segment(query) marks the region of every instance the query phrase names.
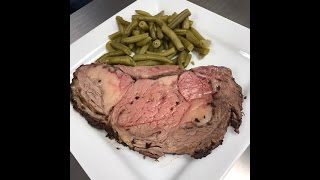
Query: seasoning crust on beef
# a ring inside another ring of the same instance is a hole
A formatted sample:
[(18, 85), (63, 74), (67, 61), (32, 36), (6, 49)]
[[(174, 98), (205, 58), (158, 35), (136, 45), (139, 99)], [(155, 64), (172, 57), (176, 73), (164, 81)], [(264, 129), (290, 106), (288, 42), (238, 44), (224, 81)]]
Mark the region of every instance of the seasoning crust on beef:
[(71, 102), (75, 110), (79, 112), (93, 127), (106, 130), (109, 137), (146, 156), (156, 159), (166, 154), (187, 154), (197, 159), (207, 156), (217, 146), (221, 145), (228, 126), (232, 126), (237, 134), (241, 125), (243, 96), (241, 87), (234, 80), (231, 70), (225, 67), (212, 66), (201, 66), (187, 70), (183, 70), (174, 65), (145, 66), (133, 67), (118, 65), (90, 64), (80, 66), (74, 73), (74, 77), (71, 84)]

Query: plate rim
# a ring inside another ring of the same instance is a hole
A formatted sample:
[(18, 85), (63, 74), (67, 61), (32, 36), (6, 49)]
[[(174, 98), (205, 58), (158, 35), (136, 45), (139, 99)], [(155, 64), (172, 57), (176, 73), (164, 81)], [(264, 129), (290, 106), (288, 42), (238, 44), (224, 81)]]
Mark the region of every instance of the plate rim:
[[(137, 2), (146, 1), (144, 0), (137, 0), (124, 8), (109, 18), (104, 21), (100, 24), (84, 35), (75, 41), (70, 45), (70, 59), (71, 57), (71, 51), (77, 51), (77, 45), (82, 43), (87, 38), (91, 36), (97, 29), (101, 28), (101, 26), (114, 17), (126, 9), (130, 6), (134, 6)], [(231, 23), (240, 28), (245, 29), (248, 31), (250, 38), (250, 28), (248, 28), (242, 25), (224, 17), (209, 10), (205, 8), (193, 3), (189, 1), (186, 1), (186, 2), (205, 10), (216, 15), (223, 19), (229, 23)], [(81, 59), (77, 61), (79, 62), (72, 65), (70, 65), (70, 73), (72, 77), (72, 72), (78, 65), (82, 63), (84, 59), (86, 59), (91, 56), (94, 56), (94, 52), (99, 48), (101, 48), (101, 45), (95, 49), (90, 51), (92, 53), (88, 53), (81, 58)], [(221, 177), (221, 179), (227, 174), (235, 162), (240, 157), (250, 144), (250, 139), (249, 142), (242, 151), (241, 153), (238, 153), (237, 157), (233, 159), (232, 163), (231, 163)], [(78, 162), (83, 167), (78, 159), (77, 155), (74, 154), (71, 149), (71, 144), (70, 147), (70, 151)], [(82, 169), (87, 173), (87, 175), (91, 178), (85, 168)], [(158, 3), (159, 0), (154, 1)], [(249, 44), (249, 48), (250, 50), (250, 46)], [(249, 104), (249, 108), (250, 110), (250, 106)]]

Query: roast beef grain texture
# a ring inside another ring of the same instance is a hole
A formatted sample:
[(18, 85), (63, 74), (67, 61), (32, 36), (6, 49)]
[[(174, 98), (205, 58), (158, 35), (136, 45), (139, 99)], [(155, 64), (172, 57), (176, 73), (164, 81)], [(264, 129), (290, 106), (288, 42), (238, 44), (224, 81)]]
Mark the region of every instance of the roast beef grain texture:
[(209, 66), (203, 66), (187, 70), (181, 70), (178, 66), (170, 65), (130, 67), (118, 65), (114, 66), (101, 64), (81, 65), (74, 73), (74, 77), (71, 84), (71, 101), (75, 110), (79, 112), (94, 127), (107, 130), (109, 138), (115, 138), (118, 142), (126, 145), (131, 149), (149, 157), (156, 159), (166, 154), (188, 154), (195, 158), (201, 158), (207, 156), (213, 149), (222, 144), (223, 139), (229, 125), (238, 133), (242, 117), (242, 103), (243, 99), (241, 87), (234, 80), (231, 70), (225, 67)]

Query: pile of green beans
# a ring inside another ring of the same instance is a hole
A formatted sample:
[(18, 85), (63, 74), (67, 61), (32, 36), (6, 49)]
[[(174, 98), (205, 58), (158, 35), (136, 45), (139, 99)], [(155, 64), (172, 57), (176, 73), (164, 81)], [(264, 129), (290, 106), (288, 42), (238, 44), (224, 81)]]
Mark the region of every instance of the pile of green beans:
[(131, 16), (131, 22), (124, 19), (120, 16), (116, 16), (116, 22), (119, 30), (113, 33), (108, 36), (110, 40), (105, 45), (107, 52), (97, 59), (95, 63), (120, 64), (130, 66), (148, 66), (170, 64), (178, 65), (182, 68), (186, 68), (190, 62), (193, 64), (191, 52), (195, 52), (203, 57), (209, 53), (210, 40), (204, 38), (194, 26), (194, 22), (190, 20), (191, 13), (187, 8), (179, 13), (175, 12), (170, 15), (165, 15), (165, 11), (161, 11), (155, 15), (153, 15), (148, 12), (141, 10), (135, 10), (136, 14)]

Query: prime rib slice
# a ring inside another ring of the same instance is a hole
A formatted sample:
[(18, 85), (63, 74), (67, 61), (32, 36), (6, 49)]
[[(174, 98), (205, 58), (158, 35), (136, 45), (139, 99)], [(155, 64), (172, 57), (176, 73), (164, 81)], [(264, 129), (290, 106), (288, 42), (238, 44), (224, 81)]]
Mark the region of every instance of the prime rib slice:
[(80, 66), (74, 73), (74, 77), (71, 84), (71, 101), (75, 110), (79, 112), (94, 127), (107, 130), (109, 138), (115, 138), (118, 142), (126, 145), (131, 149), (149, 157), (157, 159), (165, 154), (188, 154), (195, 158), (201, 158), (207, 156), (216, 147), (222, 144), (223, 138), (230, 124), (238, 134), (242, 116), (242, 105), (243, 97), (241, 87), (234, 81), (231, 70), (225, 67), (209, 66), (196, 67), (190, 70), (182, 70), (177, 66), (169, 65), (131, 67), (119, 65), (90, 64)]

